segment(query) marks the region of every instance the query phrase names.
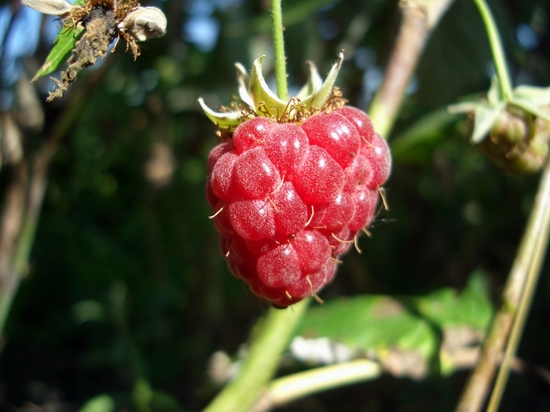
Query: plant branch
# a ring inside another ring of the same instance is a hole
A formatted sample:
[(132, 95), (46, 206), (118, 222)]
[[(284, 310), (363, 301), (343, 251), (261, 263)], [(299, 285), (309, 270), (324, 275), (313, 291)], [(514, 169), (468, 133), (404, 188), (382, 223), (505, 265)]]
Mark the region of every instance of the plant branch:
[(381, 87), (374, 98), (369, 111), (369, 115), (378, 133), (387, 139), (393, 127), (408, 85), (416, 67), (421, 53), (432, 31), (453, 0), (404, 0), (400, 2), (402, 18), (400, 29), (391, 55)]
[(493, 55), (494, 62), (499, 82), (499, 86), (502, 97), (505, 101), (509, 101), (512, 96), (512, 88), (510, 78), (508, 71), (501, 40), (493, 17), (488, 6), (484, 0), (473, 0), (479, 11), (483, 21), (486, 30)]
[(248, 355), (238, 376), (225, 387), (222, 391), (204, 411), (209, 412), (224, 412), (228, 411), (237, 412), (247, 412), (257, 400), (262, 390), (268, 383), (275, 373), (278, 365), (280, 355), (287, 346), (311, 299), (308, 298), (284, 310), (270, 308), (265, 318), (261, 320), (255, 327), (259, 329), (253, 338)]
[(298, 399), (323, 391), (377, 378), (381, 375), (382, 369), (379, 363), (365, 359), (360, 359), (349, 362), (317, 368), (287, 376), (274, 380), (269, 386), (267, 391), (258, 402), (253, 409), (256, 412), (265, 411), (280, 407)]
[(547, 163), (543, 172), (537, 195), (516, 256), (503, 292), (501, 307), (496, 315), (483, 349), (480, 361), (468, 381), (457, 408), (457, 412), (475, 412), (481, 410), (492, 382), (497, 365), (501, 362), (503, 351), (512, 328), (516, 329), (516, 336), (509, 343), (510, 347), (505, 362), (509, 363), (517, 346), (517, 341), (522, 328), (545, 255), (550, 229), (550, 163)]

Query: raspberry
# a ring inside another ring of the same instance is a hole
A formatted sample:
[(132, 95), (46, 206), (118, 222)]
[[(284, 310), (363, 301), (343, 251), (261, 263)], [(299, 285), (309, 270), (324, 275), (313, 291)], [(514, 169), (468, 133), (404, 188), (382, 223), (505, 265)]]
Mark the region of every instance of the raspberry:
[(370, 223), (374, 216), (379, 196), (378, 188), (387, 180), (391, 166), (391, 159), (386, 141), (375, 133), (367, 115), (358, 109), (344, 106), (327, 113), (322, 111), (309, 117), (302, 123), (278, 123), (265, 117), (255, 117), (239, 125), (233, 132), (232, 139), (221, 143), (212, 150), (208, 160), (207, 198), (215, 213), (214, 222), (222, 237), (221, 249), (233, 274), (247, 282), (252, 292), (279, 307), (286, 307), (308, 296), (314, 295), (333, 278), (340, 255), (349, 250), (357, 233)]
[(199, 99), (204, 112), (218, 127), (223, 141), (211, 150), (207, 164), (206, 198), (214, 213), (212, 217), (221, 238), (220, 247), (232, 273), (247, 283), (254, 294), (271, 302), (275, 307), (284, 308), (308, 296), (313, 296), (334, 278), (340, 256), (349, 250), (359, 232), (372, 222), (379, 198), (379, 188), (388, 178), (391, 168), (391, 157), (386, 141), (375, 133), (371, 120), (361, 110), (343, 105), (341, 94), (333, 86), (344, 58), (341, 52), (324, 83), (313, 66), (310, 71), (312, 78), (298, 96), (288, 102), (280, 100), (269, 90), (261, 72), (261, 57), (255, 61), (249, 74), (241, 64), (236, 64), (240, 96), (244, 104), (222, 112), (214, 112)]

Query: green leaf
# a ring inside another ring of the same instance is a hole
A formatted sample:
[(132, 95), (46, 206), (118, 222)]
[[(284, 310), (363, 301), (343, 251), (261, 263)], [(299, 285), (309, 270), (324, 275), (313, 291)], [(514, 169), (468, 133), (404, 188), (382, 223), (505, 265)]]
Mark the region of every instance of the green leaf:
[(495, 106), (487, 105), (478, 105), (475, 110), (475, 114), (474, 129), (472, 136), (472, 142), (477, 144), (481, 142), (487, 135), (490, 131), (498, 117), (506, 108), (506, 105), (503, 101)]
[(358, 348), (367, 351), (376, 351), (380, 356), (391, 350), (410, 351), (420, 352), (425, 359), (432, 356), (437, 349), (437, 337), (427, 322), (412, 314), (398, 301), (388, 296), (374, 295), (360, 295), (352, 298), (335, 300), (310, 310), (306, 315), (298, 333), (307, 337), (327, 337), (333, 340), (342, 342), (354, 348)]
[[(404, 297), (398, 300), (388, 296), (376, 295), (365, 295), (331, 301), (322, 306), (310, 309), (303, 321), (298, 333), (307, 338), (327, 337), (370, 354), (375, 353), (377, 358), (382, 362), (386, 370), (397, 375), (408, 375), (412, 377), (422, 377), (414, 374), (422, 369), (426, 370), (428, 363), (441, 355), (441, 372), (451, 373), (457, 366), (453, 357), (453, 352), (476, 350), (470, 346), (479, 342), (474, 337), (483, 335), (493, 316), (493, 308), (489, 298), (484, 273), (474, 271), (466, 288), (459, 292), (450, 288), (441, 289), (427, 295), (418, 297)], [(404, 365), (401, 370), (395, 370), (395, 363), (407, 362), (421, 354), (421, 358), (414, 368), (408, 369)], [(452, 341), (453, 336), (461, 340)]]
[(37, 72), (32, 81), (35, 81), (41, 77), (49, 74), (55, 70), (65, 61), (67, 57), (74, 47), (76, 42), (84, 30), (83, 26), (77, 26), (76, 29), (68, 28), (62, 28), (54, 41), (54, 46), (50, 52), (41, 68)]
[(460, 292), (450, 288), (446, 288), (438, 290), (426, 296), (414, 299), (417, 310), (425, 317), (443, 329), (448, 327), (465, 325), (470, 326), (480, 331), (486, 330), (493, 316), (493, 308), (489, 297), (484, 273), (480, 271), (475, 271), (472, 275), (465, 289)]

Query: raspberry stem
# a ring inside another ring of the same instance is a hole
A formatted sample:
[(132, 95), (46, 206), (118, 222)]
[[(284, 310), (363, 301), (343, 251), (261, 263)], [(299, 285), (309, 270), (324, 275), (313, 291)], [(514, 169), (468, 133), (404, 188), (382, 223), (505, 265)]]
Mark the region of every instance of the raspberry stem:
[(262, 389), (272, 377), (278, 365), (280, 355), (287, 346), (296, 328), (307, 308), (311, 299), (305, 299), (293, 305), (291, 309), (282, 310), (271, 308), (265, 317), (260, 320), (256, 326), (255, 334), (251, 343), (248, 356), (237, 378), (227, 385), (224, 389), (204, 411), (209, 412), (241, 411), (245, 412), (251, 410), (251, 406), (255, 403)]
[(281, 0), (271, 0), (272, 33), (274, 49), (274, 57), (275, 73), (277, 92), (278, 97), (283, 100), (288, 100), (288, 88), (287, 84), (286, 61), (284, 46), (283, 27), (281, 4)]
[(510, 78), (508, 71), (501, 40), (494, 19), (488, 6), (484, 0), (473, 0), (479, 11), (485, 27), (489, 40), (490, 45), (493, 55), (494, 62), (499, 82), (499, 86), (502, 97), (505, 101), (509, 101), (512, 96), (512, 88)]

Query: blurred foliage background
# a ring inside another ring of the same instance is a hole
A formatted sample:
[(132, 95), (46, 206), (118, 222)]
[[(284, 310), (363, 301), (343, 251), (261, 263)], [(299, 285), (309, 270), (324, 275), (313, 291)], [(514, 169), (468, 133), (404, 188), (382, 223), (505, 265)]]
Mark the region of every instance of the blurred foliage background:
[[(131, 390), (139, 379), (147, 380), (157, 395), (156, 410), (200, 410), (218, 391), (208, 375), (209, 356), (220, 350), (235, 355), (247, 337), (251, 326), (266, 306), (230, 275), (218, 249), (218, 238), (208, 216), (211, 212), (203, 196), (207, 152), (216, 143), (215, 129), (198, 108), (197, 99), (201, 95), (212, 108), (231, 102), (236, 93), (234, 61), (249, 67), (254, 58), (266, 53), (267, 77), (272, 57), (268, 2), (247, 0), (169, 0), (153, 4), (163, 9), (168, 17), (168, 35), (143, 44), (141, 57), (134, 61), (122, 42), (100, 67), (81, 74), (67, 97), (53, 104), (43, 104), (47, 121), (43, 132), (25, 134), (25, 150), (31, 152), (41, 145), (41, 139), (66, 109), (71, 96), (89, 86), (95, 72), (101, 74), (55, 156), (29, 265), (8, 319), (0, 360), (0, 410), (74, 411), (96, 395), (108, 393), (117, 401), (117, 410), (132, 410)], [(393, 174), (385, 189), (390, 210), (382, 211), (371, 229), (373, 236), (360, 238), (361, 255), (353, 251), (345, 259), (334, 282), (320, 294), (325, 301), (355, 294), (424, 295), (444, 287), (464, 288), (474, 270), (483, 269), (495, 304), (509, 269), (533, 199), (537, 177), (511, 177), (497, 169), (467, 142), (467, 119), (447, 114), (444, 108), (467, 95), (487, 91), (493, 66), (484, 28), (472, 1), (457, 0), (444, 16), (427, 45), (392, 135), (388, 137), (395, 154)], [(398, 1), (287, 0), (283, 5), (290, 90), (297, 90), (306, 79), (306, 60), (313, 60), (325, 74), (341, 49), (345, 49), (346, 59), (337, 83), (351, 104), (366, 109), (381, 80), (399, 21)], [(459, 371), (445, 377), (435, 374), (420, 380), (386, 374), (377, 380), (321, 394), (289, 406), (283, 410), (342, 411), (449, 411), (454, 407), (468, 371)], [(489, 1), (500, 28), (515, 84), (549, 85), (550, 81), (550, 3), (544, 0)], [(518, 356), (526, 367), (511, 377), (503, 404), (502, 411), (550, 411), (549, 371), (550, 286), (546, 267)], [(51, 38), (44, 31), (37, 52), (23, 61), (31, 78), (49, 50)], [(43, 101), (51, 82), (45, 80), (35, 83)], [(9, 180), (11, 168), (6, 164), (0, 174), (0, 186)]]

